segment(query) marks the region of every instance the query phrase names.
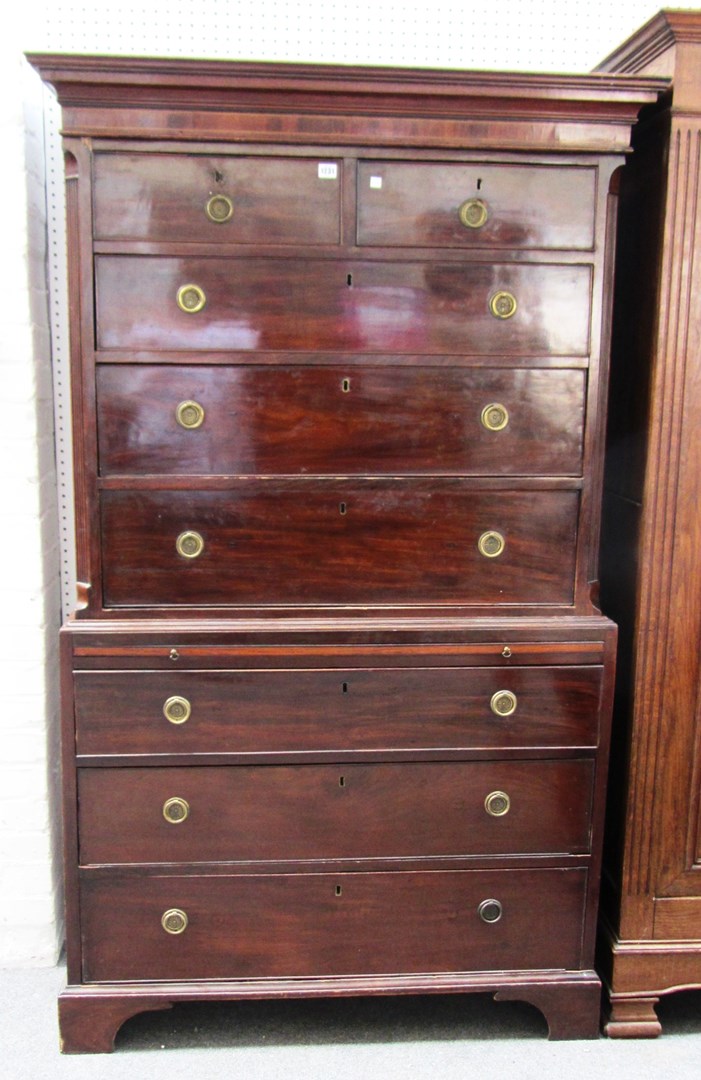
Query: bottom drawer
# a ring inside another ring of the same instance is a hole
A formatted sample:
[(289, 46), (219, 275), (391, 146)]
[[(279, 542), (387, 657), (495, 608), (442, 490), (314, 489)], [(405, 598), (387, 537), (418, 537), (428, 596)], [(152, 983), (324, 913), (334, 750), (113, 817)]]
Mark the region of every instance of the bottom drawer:
[(81, 892), (84, 981), (221, 979), (529, 969), (579, 968), (587, 873), (585, 868), (520, 870), (206, 876), (84, 874)]

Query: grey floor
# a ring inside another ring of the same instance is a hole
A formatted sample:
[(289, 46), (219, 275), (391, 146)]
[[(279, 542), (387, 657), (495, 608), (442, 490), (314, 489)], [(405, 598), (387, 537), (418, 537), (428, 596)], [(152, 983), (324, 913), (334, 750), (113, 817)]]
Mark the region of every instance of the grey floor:
[(159, 1080), (215, 1080), (241, 1077), (250, 1080), (349, 1080), (353, 1078), (417, 1080), (540, 1080), (544, 1077), (619, 1080), (692, 1080), (701, 1079), (701, 991), (674, 994), (660, 1002), (659, 1013), (665, 1033), (658, 1040), (547, 1042), (544, 1018), (534, 1008), (516, 1003), (495, 1003), (487, 996), (475, 995), (438, 997), (183, 1005), (171, 1011), (137, 1016), (122, 1026), (113, 1055), (67, 1056), (59, 1055), (55, 1000), (66, 974), (62, 968), (0, 972), (0, 1077), (5, 1080), (60, 1080), (64, 1078)]

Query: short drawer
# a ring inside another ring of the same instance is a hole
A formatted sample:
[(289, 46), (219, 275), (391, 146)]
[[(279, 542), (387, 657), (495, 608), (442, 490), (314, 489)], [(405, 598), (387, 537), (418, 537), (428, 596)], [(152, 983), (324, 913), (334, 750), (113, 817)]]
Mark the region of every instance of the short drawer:
[(575, 551), (579, 506), (579, 491), (527, 491), (474, 489), (464, 482), (450, 479), (296, 480), (239, 480), (226, 490), (161, 491), (109, 490), (102, 493), (103, 594), (106, 607), (142, 606), (152, 604), (187, 606), (389, 604), (452, 605), (573, 604)]
[(352, 474), (581, 475), (586, 373), (581, 370), (448, 369), (440, 367), (357, 367), (159, 366), (148, 364), (102, 364), (96, 369), (100, 468), (102, 474)]
[(305, 976), (530, 969), (577, 969), (579, 965), (587, 870), (575, 868), (524, 870), (210, 876), (83, 874), (81, 896), (84, 979), (89, 982), (114, 981)]
[(589, 350), (591, 267), (587, 265), (555, 265), (467, 262), (400, 262), (304, 259), (207, 259), (100, 255), (95, 258), (97, 299), (97, 336), (99, 349), (140, 349), (252, 351), (302, 350), (505, 356), (586, 356)]
[(390, 859), (530, 853), (586, 853), (589, 849), (593, 764), (591, 760), (267, 766), (79, 769), (80, 863), (163, 863)]
[(514, 667), (504, 670), (474, 667), (338, 669), (310, 670), (303, 669), (75, 672), (74, 681), (77, 753), (83, 755), (228, 753), (249, 755), (310, 752), (413, 751), (578, 747), (596, 747), (603, 669), (598, 665), (585, 666)]
[(97, 153), (94, 160), (94, 227), (96, 239), (258, 244), (338, 244), (340, 239), (340, 163), (332, 159), (321, 162), (312, 158), (124, 153)]
[(563, 167), (513, 164), (360, 161), (358, 167), (358, 211), (357, 232), (358, 244), (429, 247), (458, 247), (531, 248), (591, 250), (594, 240), (596, 169), (578, 166)]

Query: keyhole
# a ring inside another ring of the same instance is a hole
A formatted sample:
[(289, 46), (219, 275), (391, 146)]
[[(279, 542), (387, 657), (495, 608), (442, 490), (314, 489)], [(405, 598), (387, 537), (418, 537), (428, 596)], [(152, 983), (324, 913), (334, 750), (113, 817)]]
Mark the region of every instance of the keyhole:
[(343, 378), (341, 386), (343, 393), (348, 393), (350, 390), (350, 378)]
[(348, 273), (347, 278), (347, 284), (348, 288), (353, 286), (353, 277), (352, 273)]
[(343, 682), (342, 685), (342, 693), (346, 694), (348, 693), (349, 685), (347, 682)]
[(341, 787), (345, 787), (345, 777), (340, 775), (339, 780), (339, 786)]
[(482, 183), (482, 179), (480, 178), (478, 178), (477, 183), (477, 189), (478, 191), (481, 190)]
[(216, 183), (221, 184), (224, 178), (222, 173), (218, 169), (214, 169), (214, 178)]
[(342, 888), (340, 885), (336, 885), (335, 889), (335, 893), (338, 898), (342, 895)]
[(341, 502), (339, 505), (339, 513), (344, 516), (347, 512), (347, 506), (345, 502)]

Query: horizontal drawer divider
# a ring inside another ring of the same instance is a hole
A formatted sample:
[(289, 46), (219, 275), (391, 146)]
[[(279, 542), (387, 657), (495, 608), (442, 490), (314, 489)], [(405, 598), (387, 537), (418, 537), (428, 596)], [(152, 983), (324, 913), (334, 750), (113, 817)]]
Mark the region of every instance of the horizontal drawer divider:
[(441, 748), (429, 749), (343, 750), (258, 752), (220, 753), (184, 751), (180, 754), (129, 753), (109, 754), (76, 754), (76, 761), (79, 766), (103, 767), (177, 766), (186, 768), (192, 765), (238, 765), (327, 764), (355, 762), (373, 763), (411, 761), (471, 761), (544, 760), (548, 758), (555, 760), (573, 759), (593, 755), (596, 749), (594, 743), (560, 747), (538, 747), (518, 746), (495, 750), (494, 746), (454, 750)]
[(349, 859), (335, 858), (278, 861), (270, 860), (220, 860), (216, 862), (108, 863), (79, 863), (79, 875), (86, 878), (118, 875), (151, 876), (193, 876), (266, 875), (270, 874), (303, 875), (386, 872), (409, 873), (417, 871), (426, 872), (452, 870), (559, 868), (587, 867), (591, 859), (590, 853), (551, 852), (504, 855), (449, 855), (437, 857), (373, 857)]
[(547, 247), (519, 249), (487, 244), (469, 249), (438, 247), (409, 247), (386, 245), (381, 247), (334, 244), (305, 247), (294, 243), (274, 245), (258, 244), (231, 244), (183, 241), (114, 240), (94, 240), (93, 249), (96, 255), (135, 255), (152, 256), (243, 259), (247, 258), (301, 261), (307, 259), (337, 261), (391, 262), (395, 264), (403, 262), (432, 261), (467, 263), (521, 263), (545, 265), (572, 264), (590, 265), (594, 259), (593, 248), (565, 249)]
[(80, 878), (86, 881), (117, 877), (156, 878), (182, 877), (211, 878), (238, 876), (262, 876), (277, 875), (307, 877), (338, 873), (353, 874), (393, 873), (400, 874), (446, 872), (478, 872), (482, 869), (491, 871), (502, 870), (574, 869), (579, 868), (588, 869), (591, 859), (588, 853), (531, 853), (522, 855), (436, 857), (431, 859), (377, 859), (298, 861), (294, 863), (266, 862), (166, 863), (82, 864), (78, 869)]
[(198, 475), (193, 474), (175, 475), (152, 474), (148, 475), (114, 475), (98, 479), (98, 488), (105, 490), (123, 490), (127, 489), (152, 490), (226, 490), (251, 480), (265, 482), (299, 484), (302, 488), (315, 483), (321, 484), (345, 482), (360, 486), (368, 482), (398, 483), (410, 485), (413, 480), (433, 479), (457, 483), (466, 489), (485, 490), (582, 490), (584, 482), (581, 476), (550, 477), (506, 476), (466, 476), (437, 472), (393, 475), (379, 473), (358, 475), (318, 474), (284, 474)]
[(98, 350), (95, 354), (96, 364), (136, 363), (187, 365), (199, 364), (214, 365), (246, 365), (253, 366), (289, 364), (312, 367), (335, 366), (413, 366), (459, 368), (463, 367), (514, 368), (528, 367), (535, 369), (588, 369), (590, 359), (586, 356), (545, 356), (537, 354), (499, 357), (496, 362), (494, 356), (477, 354), (454, 355), (370, 352), (361, 354), (320, 350), (311, 353), (303, 350), (241, 352), (234, 350), (160, 350), (123, 348)]

